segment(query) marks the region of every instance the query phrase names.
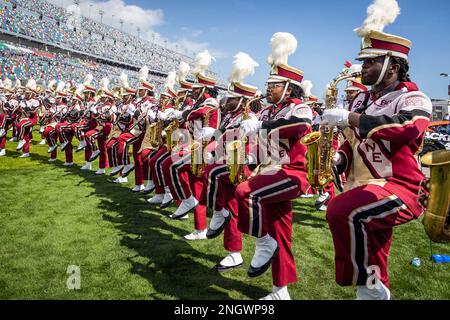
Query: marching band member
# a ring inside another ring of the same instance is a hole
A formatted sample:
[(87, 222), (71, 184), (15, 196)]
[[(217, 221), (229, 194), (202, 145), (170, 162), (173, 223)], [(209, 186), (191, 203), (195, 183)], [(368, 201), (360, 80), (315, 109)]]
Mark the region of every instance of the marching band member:
[[(202, 188), (202, 180), (191, 172), (191, 165), (197, 166), (201, 164), (202, 159), (197, 159), (198, 163), (191, 164), (191, 146), (184, 144), (172, 152), (171, 156), (162, 162), (162, 166), (165, 182), (169, 187), (174, 200), (182, 200), (176, 211), (169, 217), (173, 219), (187, 219), (189, 211), (194, 210), (194, 216), (195, 228), (194, 232), (185, 236), (186, 240), (199, 240), (206, 239), (207, 226), (206, 215), (206, 208), (202, 205), (198, 205), (198, 199), (200, 199)], [(215, 87), (215, 80), (204, 74), (214, 58), (205, 50), (197, 55), (195, 62), (196, 66), (193, 72), (197, 76), (197, 81), (193, 86), (192, 97), (196, 102), (194, 106), (189, 110), (177, 115), (182, 117), (186, 124), (186, 128), (200, 146), (209, 141), (220, 122), (220, 112), (218, 102), (216, 98), (217, 94), (217, 90)]]
[(73, 147), (72, 142), (74, 135), (74, 126), (79, 120), (81, 115), (83, 98), (82, 96), (84, 87), (81, 83), (77, 88), (71, 100), (71, 105), (68, 110), (63, 120), (55, 127), (60, 143), (60, 149), (65, 152), (66, 163), (65, 161), (64, 166), (73, 166)]
[(84, 150), (85, 165), (80, 168), (82, 170), (92, 170), (92, 163), (88, 160), (91, 158), (92, 152), (91, 147), (86, 143), (85, 135), (88, 131), (93, 130), (98, 126), (95, 120), (95, 116), (97, 104), (95, 98), (97, 90), (92, 84), (93, 76), (89, 73), (85, 78), (83, 83), (84, 87), (84, 101), (83, 114), (79, 123), (75, 125), (75, 134), (78, 139), (80, 143), (76, 151), (77, 152)]
[[(342, 286), (357, 285), (357, 299), (390, 299), (389, 282), (387, 264), (392, 238), (393, 227), (413, 220), (419, 217), (424, 210), (417, 199), (424, 177), (415, 155), (422, 144), (432, 111), (431, 101), (408, 77), (408, 55), (412, 43), (405, 38), (384, 33), (383, 27), (394, 20), (400, 10), (396, 1), (385, 3), (376, 3), (372, 5), (372, 12), (383, 12), (386, 16), (376, 19), (369, 14), (362, 27), (356, 30), (362, 41), (362, 47), (357, 59), (362, 61), (362, 83), (371, 87), (371, 91), (361, 91), (352, 102), (349, 111), (344, 109), (335, 109), (324, 111), (323, 124), (346, 126), (344, 133), (346, 140), (334, 160), (341, 172), (346, 172), (347, 181), (345, 187), (345, 192), (337, 196), (328, 206), (327, 218), (333, 238), (335, 251), (336, 282)], [(386, 23), (369, 23), (375, 19)]]
[[(245, 53), (239, 52), (234, 58), (233, 66), (228, 79), (230, 83), (226, 98), (224, 114), (219, 129), (220, 134), (215, 134), (214, 148), (208, 158), (210, 163), (202, 172), (203, 186), (202, 195), (200, 203), (214, 211), (207, 233), (207, 239), (217, 238), (224, 230), (224, 249), (229, 253), (213, 268), (217, 271), (222, 272), (239, 267), (244, 263), (241, 254), (242, 246), (242, 235), (237, 226), (238, 208), (237, 201), (235, 197), (235, 186), (230, 179), (230, 172), (226, 161), (227, 153), (227, 146), (234, 141), (241, 140), (239, 128), (242, 120), (249, 119), (257, 120), (256, 115), (250, 110), (244, 110), (249, 100), (257, 98), (259, 93), (257, 88), (243, 83), (244, 77), (254, 74), (254, 68), (259, 65), (249, 56)], [(242, 151), (248, 154), (248, 150), (244, 147)], [(246, 166), (244, 171), (250, 172)]]
[[(117, 153), (121, 163), (118, 168), (114, 169), (111, 175), (121, 173), (122, 177), (127, 177), (134, 169), (135, 173), (135, 185), (132, 189), (133, 192), (139, 192), (144, 190), (144, 182), (142, 160), (139, 152), (145, 132), (146, 117), (150, 117), (155, 119), (155, 114), (156, 102), (154, 99), (154, 85), (147, 81), (149, 71), (147, 66), (145, 66), (140, 69), (139, 75), (140, 85), (137, 92), (138, 98), (136, 102), (136, 109), (133, 114), (133, 124), (130, 130), (121, 134), (117, 139)], [(133, 145), (133, 153), (134, 165), (130, 163), (129, 150), (129, 145)]]
[(86, 132), (85, 136), (85, 140), (89, 149), (92, 152), (88, 162), (92, 164), (99, 156), (99, 169), (94, 173), (97, 175), (102, 175), (106, 173), (107, 159), (107, 148), (106, 144), (108, 136), (112, 129), (111, 120), (113, 122), (116, 111), (115, 105), (113, 104), (115, 99), (113, 94), (109, 89), (109, 78), (104, 78), (100, 80), (101, 94), (98, 102), (96, 105), (96, 109), (94, 113), (94, 117), (97, 124), (95, 128)]
[[(148, 199), (149, 204), (154, 205), (159, 204), (161, 209), (168, 207), (173, 202), (173, 197), (168, 186), (164, 180), (164, 176), (162, 168), (163, 161), (170, 157), (171, 153), (168, 149), (167, 145), (172, 142), (167, 141), (168, 137), (166, 135), (166, 144), (157, 153), (149, 156), (149, 177), (151, 179), (146, 187), (148, 194), (155, 189), (155, 194), (152, 198)], [(185, 129), (185, 123), (180, 121), (177, 116), (190, 109), (193, 105), (193, 101), (191, 97), (192, 84), (186, 81), (186, 77), (190, 70), (190, 66), (184, 62), (181, 61), (176, 79), (180, 86), (176, 96), (176, 100), (173, 107), (168, 109), (163, 117), (165, 116), (170, 123), (173, 121), (178, 121), (178, 127), (181, 129)], [(171, 136), (170, 138), (173, 142), (177, 139)], [(172, 134), (174, 134), (178, 131), (173, 131)], [(170, 92), (169, 95), (174, 96)]]
[(12, 82), (10, 79), (5, 79), (3, 83), (3, 95), (4, 99), (2, 99), (2, 112), (0, 115), (0, 156), (4, 156), (6, 153), (5, 149), (7, 136), (8, 129), (14, 126), (16, 114), (15, 110), (18, 108), (18, 102), (13, 95)]
[[(118, 137), (122, 134), (130, 131), (133, 125), (133, 116), (137, 106), (134, 99), (138, 91), (129, 87), (127, 75), (123, 73), (120, 77), (123, 90), (122, 95), (122, 106), (118, 110), (115, 126), (116, 131), (112, 133), (107, 144), (107, 149), (110, 169), (111, 167), (112, 169), (110, 176), (113, 176), (120, 172), (123, 167), (121, 160), (122, 159), (118, 154)], [(127, 183), (129, 178), (120, 176), (112, 182), (117, 183)]]
[(55, 103), (49, 110), (49, 124), (45, 127), (43, 135), (46, 139), (47, 143), (49, 147), (48, 151), (51, 155), (48, 161), (51, 162), (55, 162), (57, 157), (57, 149), (58, 145), (56, 127), (58, 123), (62, 120), (68, 110), (67, 105), (67, 94), (68, 93), (64, 92), (65, 87), (65, 83), (61, 81), (57, 86), (55, 99)]
[(36, 83), (36, 81), (32, 78), (28, 80), (25, 91), (25, 95), (24, 100), (19, 103), (19, 107), (22, 112), (21, 116), (18, 120), (17, 129), (18, 138), (19, 142), (16, 149), (18, 151), (23, 149), (23, 155), (20, 157), (24, 158), (29, 157), (29, 153), (30, 143), (32, 136), (32, 128), (36, 125), (38, 120), (37, 111), (40, 106), (40, 102), (37, 98), (38, 94)]
[[(361, 78), (359, 77), (357, 78), (352, 78), (347, 81), (347, 85), (345, 89), (344, 90), (346, 94), (345, 100), (345, 104), (347, 111), (349, 108), (349, 106), (353, 99), (361, 92), (366, 92), (368, 91), (367, 87), (362, 84), (361, 82)], [(349, 73), (361, 72), (362, 68), (362, 64), (354, 64), (349, 67)]]
[(261, 275), (272, 265), (273, 291), (263, 299), (291, 299), (286, 286), (297, 281), (296, 268), (292, 251), (292, 201), (306, 191), (309, 185), (307, 178), (307, 170), (305, 164), (306, 147), (300, 143), (300, 138), (311, 131), (312, 112), (310, 108), (302, 102), (303, 91), (300, 86), (304, 74), (297, 69), (287, 65), (288, 55), (296, 51), (297, 41), (292, 34), (279, 32), (274, 34), (271, 40), (272, 52), (267, 62), (272, 66), (267, 85), (267, 101), (272, 104), (260, 112), (258, 121), (252, 120), (245, 120), (241, 122), (241, 128), (245, 136), (253, 136), (263, 129), (259, 144), (266, 143), (267, 155), (249, 179), (238, 185), (235, 193), (239, 209), (238, 228), (242, 232), (256, 237), (256, 248), (248, 270), (248, 276), (253, 277)]

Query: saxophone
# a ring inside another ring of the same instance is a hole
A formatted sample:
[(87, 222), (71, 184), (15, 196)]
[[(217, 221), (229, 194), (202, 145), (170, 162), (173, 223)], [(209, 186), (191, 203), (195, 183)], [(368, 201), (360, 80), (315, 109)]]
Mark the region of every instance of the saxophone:
[[(301, 143), (307, 146), (307, 169), (308, 171), (307, 178), (312, 188), (322, 189), (334, 180), (332, 168), (333, 167), (332, 163), (335, 152), (333, 145), (335, 126), (321, 126), (319, 131), (310, 133), (306, 135), (301, 139)], [(327, 109), (335, 108), (336, 106), (338, 91), (337, 84), (341, 81), (350, 78), (355, 78), (360, 76), (361, 72), (349, 73), (351, 74), (341, 73), (339, 76), (332, 80), (326, 92), (325, 105)]]
[[(248, 162), (246, 158), (246, 152), (248, 141), (248, 136), (238, 140), (233, 141), (228, 144), (226, 149), (227, 153), (226, 161), (230, 175), (229, 176), (230, 182), (235, 186), (242, 182), (246, 179), (245, 174), (244, 167)], [(256, 101), (261, 100), (265, 98), (265, 96), (259, 96), (254, 98), (247, 101), (243, 109), (243, 113), (242, 120), (248, 120), (251, 104)]]
[(450, 151), (446, 150), (437, 150), (426, 154), (422, 157), (421, 162), (430, 168), (429, 191), (427, 200), (425, 198), (426, 209), (424, 215), (423, 222), (425, 230), (430, 240), (441, 243), (450, 242), (450, 213), (449, 209), (450, 203)]
[[(166, 145), (168, 152), (171, 152), (175, 147), (178, 143), (178, 141), (173, 141), (173, 139), (172, 135), (174, 131), (178, 129), (180, 124), (178, 119), (175, 119), (167, 126), (165, 130), (166, 136)], [(177, 97), (174, 104), (174, 109), (177, 110), (179, 109), (179, 105), (185, 101), (186, 96), (180, 96), (182, 97)], [(183, 101), (180, 101), (181, 98), (184, 98)]]
[[(206, 165), (205, 161), (205, 157), (203, 157), (203, 153), (209, 141), (201, 141), (203, 142), (195, 141), (193, 142), (190, 148), (191, 154), (191, 171), (195, 177), (200, 177), (203, 169)], [(203, 123), (203, 127), (209, 127), (209, 123), (211, 114), (219, 108), (212, 108), (205, 114)]]

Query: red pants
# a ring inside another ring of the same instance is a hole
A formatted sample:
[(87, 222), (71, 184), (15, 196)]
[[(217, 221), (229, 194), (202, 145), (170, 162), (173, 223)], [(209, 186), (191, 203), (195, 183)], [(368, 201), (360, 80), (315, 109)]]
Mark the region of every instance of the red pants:
[[(170, 156), (170, 152), (169, 154), (165, 145), (163, 145), (155, 152), (153, 152), (149, 155), (147, 164), (148, 177), (152, 179), (152, 180), (155, 185), (155, 194), (164, 194), (165, 192), (164, 188), (167, 184), (165, 183), (162, 168), (162, 162)], [(144, 172), (145, 170), (145, 161), (144, 163)]]
[(213, 210), (219, 211), (224, 208), (230, 212), (231, 217), (230, 221), (224, 230), (224, 249), (230, 252), (240, 252), (242, 249), (242, 235), (238, 228), (238, 204), (235, 195), (235, 186), (230, 181), (228, 168), (226, 164), (211, 164), (204, 169), (202, 173), (203, 186), (200, 204), (204, 205)]
[(65, 158), (67, 163), (72, 163), (73, 161), (73, 147), (72, 142), (74, 135), (73, 129), (71, 124), (67, 122), (63, 122), (65, 123), (61, 123), (57, 124), (55, 129), (57, 133), (57, 135), (61, 144), (66, 142), (68, 143), (64, 151), (65, 153)]
[(106, 145), (108, 157), (109, 165), (111, 168), (116, 167), (119, 165), (117, 150), (118, 143), (117, 142), (117, 138), (111, 138), (107, 143)]
[(278, 171), (272, 171), (271, 174), (259, 174), (238, 185), (235, 193), (239, 208), (238, 227), (241, 232), (258, 237), (264, 236), (268, 234), (277, 241), (279, 248), (278, 254), (274, 256), (272, 263), (272, 272), (273, 284), (281, 287), (297, 281), (296, 267), (291, 247), (292, 245), (292, 205), (291, 200), (295, 199), (307, 190), (309, 184), (306, 178), (307, 173), (299, 170), (282, 169)]
[(4, 149), (6, 145), (7, 135), (7, 133), (10, 127), (13, 126), (13, 119), (9, 119), (7, 118), (5, 113), (1, 113), (3, 114), (0, 114), (0, 128), (3, 128), (5, 131), (5, 135), (2, 137), (0, 137), (0, 149)]
[[(196, 177), (191, 173), (190, 166), (190, 153), (182, 150), (166, 158), (162, 163), (163, 177), (165, 182), (170, 189), (174, 200), (181, 200), (188, 199), (192, 194), (198, 201), (201, 197), (202, 187), (202, 182), (201, 178)], [(206, 207), (199, 204), (194, 210), (195, 230), (203, 230), (207, 228), (206, 213)]]
[(135, 185), (142, 185), (144, 182), (143, 170), (143, 166), (141, 156), (139, 152), (145, 132), (137, 137), (128, 132), (121, 134), (117, 139), (117, 151), (120, 165), (126, 165), (130, 164), (130, 160), (128, 147), (131, 145), (133, 146), (134, 171), (135, 175)]
[(16, 131), (19, 142), (21, 139), (25, 140), (26, 142), (23, 148), (23, 153), (29, 153), (30, 149), (30, 142), (32, 138), (32, 132), (33, 126), (35, 126), (38, 120), (38, 116), (36, 116), (32, 118), (27, 118), (20, 120), (16, 126), (17, 131)]
[[(392, 227), (405, 223), (417, 218), (396, 195), (377, 185), (364, 185), (338, 195), (328, 206), (327, 219), (333, 238), (335, 253), (336, 281), (340, 286), (359, 285), (365, 285), (368, 277), (367, 268), (371, 266), (377, 266), (380, 271), (380, 280), (388, 287), (389, 281), (387, 266), (387, 262), (392, 236)], [(411, 192), (411, 197), (418, 197)]]
[[(99, 163), (99, 169), (106, 169), (108, 164), (107, 159), (107, 155), (106, 140), (111, 130), (112, 126), (110, 123), (106, 123), (100, 131), (96, 129), (88, 131), (85, 136), (87, 145), (91, 151), (95, 151), (100, 150)], [(98, 143), (98, 147), (95, 141), (96, 139)]]

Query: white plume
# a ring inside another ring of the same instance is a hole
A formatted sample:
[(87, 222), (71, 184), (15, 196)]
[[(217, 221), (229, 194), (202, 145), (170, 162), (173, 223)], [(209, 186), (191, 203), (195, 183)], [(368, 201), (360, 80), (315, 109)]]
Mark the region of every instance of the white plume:
[(56, 80), (50, 80), (47, 86), (47, 88), (51, 88), (53, 90), (56, 84)]
[(179, 67), (179, 69), (176, 80), (178, 82), (185, 81), (186, 77), (188, 74), (190, 70), (190, 65), (183, 61), (181, 61)]
[(251, 58), (248, 54), (243, 52), (240, 52), (235, 55), (231, 71), (229, 75), (228, 79), (230, 83), (243, 83), (244, 78), (255, 73), (255, 68), (260, 65)]
[(138, 76), (139, 81), (146, 81), (148, 76), (149, 70), (147, 66), (143, 66), (140, 70)]
[(170, 71), (167, 76), (166, 81), (164, 87), (173, 91), (174, 91), (174, 86), (176, 82), (176, 72), (174, 71)]
[(4, 81), (4, 88), (9, 89), (13, 88), (12, 87), (12, 81), (8, 78), (7, 77)]
[(194, 62), (195, 68), (194, 66), (193, 74), (197, 75), (200, 74), (204, 74), (205, 72), (211, 64), (214, 59), (215, 62), (215, 57), (211, 56), (207, 49), (205, 51), (198, 53)]
[(92, 83), (93, 79), (93, 75), (92, 74), (88, 74), (85, 76), (84, 83), (83, 81), (84, 85), (90, 85)]
[(65, 87), (65, 91), (68, 92), (69, 91), (71, 87), (71, 83), (69, 82), (67, 82)]
[(277, 32), (272, 36), (271, 41), (272, 53), (268, 56), (267, 62), (271, 65), (277, 66), (283, 64), (287, 64), (288, 60), (288, 56), (296, 51), (297, 47), (297, 40), (292, 34), (284, 32)]
[(16, 75), (14, 86), (16, 89), (22, 86), (21, 82), (17, 77)]
[(396, 0), (375, 0), (374, 3), (369, 6), (367, 10), (367, 17), (364, 22), (362, 26), (354, 30), (360, 37), (366, 36), (371, 30), (378, 31), (382, 32), (385, 26), (394, 22), (396, 18), (400, 13), (400, 9), (398, 4)]
[(311, 81), (309, 80), (305, 80), (301, 82), (300, 86), (304, 92), (304, 96), (307, 97), (311, 96), (312, 89), (313, 85)]
[(100, 80), (100, 86), (101, 90), (106, 91), (110, 90), (108, 89), (110, 80), (106, 77), (105, 77)]
[(64, 92), (65, 84), (65, 82), (64, 81), (60, 81), (60, 83), (59, 81), (56, 88), (56, 92)]
[(361, 72), (362, 68), (362, 65), (360, 64), (353, 64), (348, 70), (349, 73)]
[(27, 83), (26, 86), (26, 88), (34, 90), (36, 90), (37, 85), (35, 80), (32, 78), (30, 78)]
[(84, 90), (84, 86), (83, 84), (79, 84), (77, 87), (76, 92), (75, 90), (75, 94), (80, 95), (78, 96), (82, 96)]
[(122, 72), (120, 76), (120, 86), (124, 88), (129, 88), (128, 77), (126, 73)]

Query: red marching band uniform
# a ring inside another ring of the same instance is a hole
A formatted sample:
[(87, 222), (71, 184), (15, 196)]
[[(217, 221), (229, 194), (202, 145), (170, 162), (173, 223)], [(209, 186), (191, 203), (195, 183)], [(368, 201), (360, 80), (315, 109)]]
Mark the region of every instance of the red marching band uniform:
[(15, 98), (11, 80), (6, 78), (2, 83), (2, 97), (0, 115), (0, 156), (6, 155), (6, 145), (7, 133), (9, 129), (13, 127), (15, 122), (17, 113), (15, 112), (18, 108), (18, 102)]

